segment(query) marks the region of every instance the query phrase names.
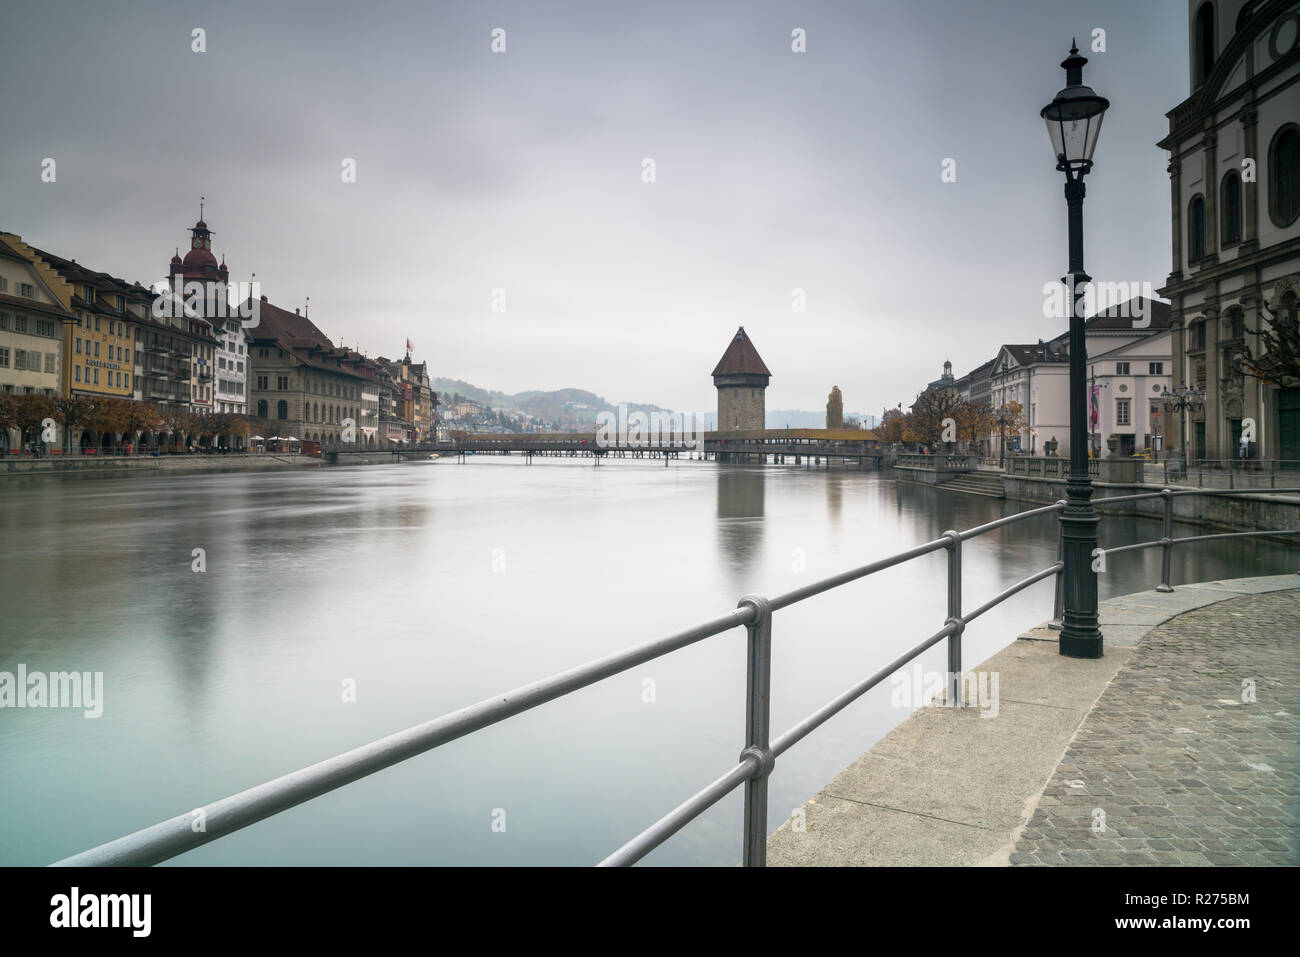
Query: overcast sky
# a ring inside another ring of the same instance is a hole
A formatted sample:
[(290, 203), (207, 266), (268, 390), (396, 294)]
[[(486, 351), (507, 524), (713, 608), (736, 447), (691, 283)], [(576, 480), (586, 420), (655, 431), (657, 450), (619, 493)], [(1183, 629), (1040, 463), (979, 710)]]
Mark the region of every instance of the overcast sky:
[[(767, 408), (819, 408), (837, 383), (847, 410), (871, 412), (912, 399), (950, 357), (958, 375), (994, 355), (999, 344), (1050, 338), (1064, 327), (1043, 317), (1043, 285), (1066, 271), (1066, 208), (1039, 110), (1065, 82), (1059, 64), (1075, 35), (1083, 49), (1097, 27), (1105, 30), (1105, 53), (1090, 51), (1084, 80), (1110, 99), (1085, 206), (1087, 268), (1096, 279), (1162, 284), (1170, 268), (1168, 155), (1153, 144), (1168, 131), (1165, 114), (1188, 95), (1186, 3), (1181, 0), (697, 2), (216, 3), (1, 1), (0, 80), (7, 95), (0, 149), (0, 228), (84, 265), (148, 284), (164, 275), (175, 246), (185, 247), (203, 194), (215, 247), (239, 280), (255, 271), (269, 300), (289, 309), (311, 297), (311, 318), (337, 342), (394, 357), (408, 336), (435, 373), (506, 391), (583, 387), (612, 399), (702, 410), (716, 404), (709, 372), (742, 323), (773, 372)], [(41, 183), (43, 158), (56, 159), (57, 182)], [(207, 53), (192, 53), (192, 29), (205, 29)], [(793, 29), (806, 30), (806, 53), (791, 52)], [(956, 159), (956, 183), (941, 182), (944, 159)], [(342, 182), (343, 159), (356, 160), (356, 183)], [(505, 53), (491, 52), (493, 29), (505, 30)], [(793, 289), (806, 291), (806, 313), (792, 310)], [(492, 312), (493, 289), (504, 290), (506, 312)], [(654, 159), (656, 182), (643, 182), (643, 159)]]

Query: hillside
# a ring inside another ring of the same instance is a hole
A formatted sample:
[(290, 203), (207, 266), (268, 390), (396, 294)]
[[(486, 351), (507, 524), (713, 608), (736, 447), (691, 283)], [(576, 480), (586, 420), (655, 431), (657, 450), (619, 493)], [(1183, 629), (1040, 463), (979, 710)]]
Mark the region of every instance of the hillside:
[[(549, 391), (529, 390), (513, 394), (485, 389), (459, 379), (436, 377), (432, 382), (434, 390), (447, 399), (456, 395), (472, 400), (495, 411), (511, 411), (537, 418), (549, 425), (558, 422), (564, 426), (578, 428), (595, 427), (596, 417), (603, 411), (618, 413), (618, 403), (582, 389), (570, 388)], [(766, 428), (822, 428), (825, 421), (825, 410), (767, 410)], [(673, 411), (653, 404), (626, 402), (627, 410), (648, 413)], [(709, 430), (715, 427), (716, 411), (709, 411), (695, 413), (702, 428)], [(876, 424), (877, 416), (845, 412), (846, 418), (853, 414), (870, 427)]]
[[(493, 390), (486, 390), (462, 380), (438, 377), (432, 381), (434, 390), (445, 396), (459, 395), (496, 410), (513, 411), (537, 418), (549, 424), (559, 422), (566, 426), (594, 428), (597, 417), (603, 411), (617, 413), (620, 404), (582, 389), (570, 388), (548, 391), (530, 390), (514, 394), (507, 394)], [(626, 402), (628, 411), (653, 412), (670, 410), (651, 404)]]

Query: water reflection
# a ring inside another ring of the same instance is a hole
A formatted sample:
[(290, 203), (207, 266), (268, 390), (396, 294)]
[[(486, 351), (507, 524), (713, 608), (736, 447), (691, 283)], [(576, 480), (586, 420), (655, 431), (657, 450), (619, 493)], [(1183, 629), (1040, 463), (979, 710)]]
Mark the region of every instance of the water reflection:
[(755, 567), (762, 550), (765, 498), (766, 469), (722, 464), (718, 466), (716, 484), (717, 541), (721, 559), (725, 567), (733, 572), (733, 581), (742, 582)]
[(828, 469), (825, 476), (827, 509), (828, 517), (836, 522), (841, 518), (843, 499), (843, 493), (845, 478), (843, 470), (839, 469)]

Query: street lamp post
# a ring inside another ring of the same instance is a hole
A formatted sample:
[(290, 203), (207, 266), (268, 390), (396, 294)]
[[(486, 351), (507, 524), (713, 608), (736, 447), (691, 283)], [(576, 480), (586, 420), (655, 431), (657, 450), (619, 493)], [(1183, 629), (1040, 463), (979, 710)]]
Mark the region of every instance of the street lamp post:
[(1187, 417), (1181, 413), (1199, 411), (1204, 407), (1205, 393), (1201, 390), (1182, 384), (1172, 392), (1165, 386), (1162, 390), (1161, 396), (1165, 412), (1180, 412), (1180, 439), (1184, 475), (1188, 461), (1187, 444)]
[(1058, 168), (1066, 176), (1064, 192), (1068, 210), (1069, 273), (1062, 280), (1067, 286), (1072, 307), (1069, 319), (1070, 398), (1070, 470), (1067, 482), (1067, 502), (1061, 517), (1063, 552), (1063, 624), (1059, 641), (1060, 655), (1078, 658), (1100, 658), (1103, 653), (1103, 639), (1098, 623), (1097, 579), (1091, 565), (1096, 544), (1098, 519), (1091, 503), (1092, 487), (1088, 472), (1087, 445), (1086, 343), (1082, 293), (1090, 278), (1084, 270), (1082, 209), (1085, 193), (1084, 178), (1090, 169), (1101, 122), (1109, 102), (1082, 83), (1082, 70), (1087, 61), (1073, 44), (1068, 57), (1060, 64), (1066, 72), (1066, 85), (1040, 113), (1047, 126)]

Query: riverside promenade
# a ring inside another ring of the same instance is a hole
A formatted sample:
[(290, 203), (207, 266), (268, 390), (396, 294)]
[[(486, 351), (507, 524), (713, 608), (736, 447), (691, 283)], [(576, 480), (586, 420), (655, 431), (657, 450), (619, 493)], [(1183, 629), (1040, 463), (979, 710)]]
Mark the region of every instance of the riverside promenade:
[(269, 453), (261, 454), (248, 453), (223, 455), (103, 456), (46, 456), (39, 458), (24, 457), (0, 460), (0, 476), (22, 476), (77, 473), (124, 473), (170, 471), (181, 472), (221, 472), (292, 468), (320, 468), (321, 460), (312, 456)]
[(1300, 574), (1179, 585), (1173, 593), (1140, 592), (1101, 603), (1105, 656), (1095, 661), (1060, 657), (1053, 632), (1041, 625), (971, 671), (1000, 675), (996, 717), (984, 717), (977, 708), (922, 707), (865, 753), (769, 837), (768, 865), (1300, 865)]

